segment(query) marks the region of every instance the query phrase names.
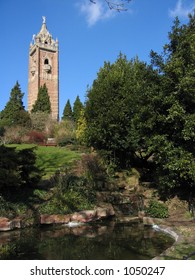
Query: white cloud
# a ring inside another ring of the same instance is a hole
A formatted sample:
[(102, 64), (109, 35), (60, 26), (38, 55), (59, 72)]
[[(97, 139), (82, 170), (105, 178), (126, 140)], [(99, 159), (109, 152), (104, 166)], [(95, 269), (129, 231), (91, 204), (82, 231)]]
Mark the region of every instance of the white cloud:
[[(175, 19), (176, 16), (184, 18), (188, 17), (189, 14), (192, 13), (195, 8), (195, 1), (190, 1), (191, 3), (189, 4), (189, 1), (180, 0), (178, 0), (176, 6), (172, 11), (170, 8), (169, 12), (169, 16), (172, 17), (174, 17)], [(188, 2), (188, 3), (184, 3), (187, 2)]]
[(114, 17), (114, 16), (116, 13), (108, 8), (104, 3), (104, 1), (95, 0), (96, 4), (90, 3), (90, 1), (88, 0), (84, 0), (78, 2), (77, 6), (82, 14), (86, 17), (87, 22), (89, 26), (93, 26), (94, 25), (99, 21), (100, 21)]

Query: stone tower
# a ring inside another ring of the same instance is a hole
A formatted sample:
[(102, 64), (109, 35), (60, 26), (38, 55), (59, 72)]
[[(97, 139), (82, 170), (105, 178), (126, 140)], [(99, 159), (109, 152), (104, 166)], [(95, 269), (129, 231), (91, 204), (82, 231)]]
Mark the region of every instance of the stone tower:
[(37, 35), (33, 35), (32, 43), (30, 44), (29, 59), (28, 88), (28, 111), (31, 112), (33, 105), (37, 98), (38, 92), (40, 87), (46, 84), (48, 92), (50, 98), (52, 119), (59, 120), (59, 63), (58, 40), (53, 40), (52, 36), (47, 29), (46, 22), (46, 17), (43, 17), (42, 27), (40, 31)]

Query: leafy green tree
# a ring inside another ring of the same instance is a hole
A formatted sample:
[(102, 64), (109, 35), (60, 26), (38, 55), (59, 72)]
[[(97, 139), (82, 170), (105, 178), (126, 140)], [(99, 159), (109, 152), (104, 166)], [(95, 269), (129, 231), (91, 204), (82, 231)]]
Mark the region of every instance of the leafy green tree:
[(18, 82), (17, 81), (15, 85), (11, 91), (10, 98), (5, 107), (1, 112), (0, 115), (0, 125), (1, 127), (8, 126), (12, 126), (19, 125), (27, 127), (29, 127), (31, 124), (30, 116), (29, 116), (28, 112), (25, 111), (22, 99), (23, 99), (24, 94), (21, 91), (20, 86)]
[[(126, 117), (125, 111), (126, 107), (123, 101), (125, 97), (123, 99), (124, 91), (124, 82), (127, 78), (129, 70), (129, 66), (126, 58), (121, 55), (113, 65), (109, 62), (105, 62), (103, 67), (99, 70), (97, 77), (87, 95), (86, 110), (86, 118), (88, 130), (87, 133), (88, 144), (99, 150), (103, 150), (110, 155), (112, 160), (119, 160), (126, 154), (127, 150), (125, 146), (125, 140), (127, 136), (127, 126), (128, 120)], [(122, 106), (124, 110), (121, 110)]]
[(161, 121), (160, 125), (162, 129), (160, 134), (154, 137), (153, 146), (156, 151), (154, 159), (157, 165), (157, 171), (160, 185), (164, 191), (170, 190), (176, 188), (182, 187), (189, 191), (189, 189), (193, 189), (195, 178), (194, 162), (195, 148), (195, 75), (194, 71), (195, 57), (194, 32), (195, 32), (195, 15), (190, 15), (188, 24), (181, 25), (177, 17), (175, 20), (171, 31), (169, 34), (169, 42), (164, 47), (164, 51), (163, 55), (159, 55), (153, 52), (151, 54), (153, 64), (158, 70), (162, 77), (162, 81), (161, 86), (163, 93), (161, 108), (162, 108), (160, 117)]
[(131, 76), (127, 82), (127, 88), (129, 89), (129, 93), (127, 99), (127, 104), (129, 109), (128, 113), (129, 119), (128, 142), (134, 154), (134, 158), (142, 165), (147, 164), (148, 159), (152, 156), (154, 151), (151, 148), (151, 140), (154, 135), (158, 134), (161, 129), (159, 125), (160, 120), (159, 116), (161, 109), (161, 103), (162, 93), (160, 90), (160, 78), (157, 71), (152, 69), (152, 67), (143, 62), (139, 61), (137, 57), (132, 63), (131, 72)]
[(88, 93), (88, 99), (86, 103), (87, 136), (88, 144), (100, 150), (104, 150), (117, 162), (122, 166), (126, 166), (133, 162), (136, 158), (147, 159), (152, 154), (148, 148), (148, 144), (150, 140), (151, 134), (155, 126), (156, 118), (152, 115), (155, 111), (154, 106), (151, 102), (158, 91), (158, 73), (137, 58), (134, 60), (128, 61), (121, 53), (114, 64), (104, 63), (104, 67), (100, 69), (97, 77)]
[(48, 94), (48, 90), (46, 86), (46, 84), (45, 84), (39, 88), (37, 99), (31, 111), (31, 113), (42, 112), (46, 112), (44, 113), (50, 114), (51, 112), (51, 106), (50, 99)]
[(62, 121), (63, 120), (71, 120), (73, 119), (73, 115), (72, 108), (70, 102), (70, 100), (68, 99), (63, 111)]
[(75, 101), (73, 105), (73, 117), (75, 121), (76, 122), (77, 122), (80, 116), (81, 111), (84, 107), (81, 101), (80, 100), (79, 96), (77, 96)]
[(181, 25), (177, 17), (169, 36), (169, 42), (164, 47), (164, 51), (161, 56), (151, 51), (151, 59), (152, 65), (147, 65), (136, 58), (128, 62), (125, 56), (120, 55), (114, 64), (108, 62), (101, 68), (92, 86), (88, 91), (85, 114), (86, 118), (87, 126), (86, 136), (88, 145), (92, 146), (99, 150), (103, 150), (115, 160), (119, 166), (126, 166), (137, 163), (149, 168), (152, 160), (152, 173), (153, 179), (161, 189), (161, 193), (169, 194), (177, 189), (188, 192), (193, 190), (195, 179), (195, 165), (194, 161), (195, 147), (195, 78), (194, 70), (195, 60), (195, 47), (194, 43), (195, 23), (195, 15), (190, 15), (188, 24)]

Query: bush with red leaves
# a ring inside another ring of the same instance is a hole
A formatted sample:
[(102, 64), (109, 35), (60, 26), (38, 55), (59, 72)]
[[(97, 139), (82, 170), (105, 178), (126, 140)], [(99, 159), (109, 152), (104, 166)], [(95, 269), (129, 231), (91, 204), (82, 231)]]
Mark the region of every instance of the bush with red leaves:
[(46, 137), (44, 133), (34, 130), (32, 131), (28, 134), (30, 144), (31, 143), (41, 144), (45, 143), (46, 139)]

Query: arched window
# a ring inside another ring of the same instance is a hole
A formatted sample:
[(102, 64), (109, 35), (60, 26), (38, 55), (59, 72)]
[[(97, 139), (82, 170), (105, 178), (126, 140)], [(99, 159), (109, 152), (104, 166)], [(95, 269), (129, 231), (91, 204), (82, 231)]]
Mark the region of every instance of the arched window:
[(45, 59), (44, 64), (46, 65), (47, 64), (48, 65), (49, 64), (49, 60), (47, 59)]

